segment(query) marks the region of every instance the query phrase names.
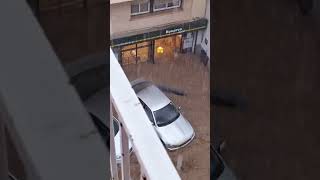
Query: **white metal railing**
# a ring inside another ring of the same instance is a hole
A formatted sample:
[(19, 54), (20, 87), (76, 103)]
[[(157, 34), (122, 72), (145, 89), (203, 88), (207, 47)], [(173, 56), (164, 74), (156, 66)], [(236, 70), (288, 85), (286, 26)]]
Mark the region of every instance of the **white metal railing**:
[[(130, 165), (128, 141), (131, 140), (133, 147), (133, 151), (136, 155), (141, 168), (141, 179), (156, 180), (179, 180), (181, 179), (171, 160), (162, 144), (142, 107), (123, 70), (117, 60), (113, 52), (110, 47), (110, 88), (111, 102), (117, 113), (119, 120), (122, 125), (120, 126), (121, 130), (121, 139), (122, 158), (121, 169), (122, 174), (121, 176), (123, 180), (130, 180)], [(112, 179), (118, 180), (118, 171), (116, 163), (115, 154), (114, 138), (110, 138), (110, 143), (111, 151), (110, 155)], [(111, 124), (111, 137), (114, 137), (113, 124)], [(112, 116), (111, 104), (110, 106), (111, 118)], [(112, 123), (111, 119), (109, 123)]]

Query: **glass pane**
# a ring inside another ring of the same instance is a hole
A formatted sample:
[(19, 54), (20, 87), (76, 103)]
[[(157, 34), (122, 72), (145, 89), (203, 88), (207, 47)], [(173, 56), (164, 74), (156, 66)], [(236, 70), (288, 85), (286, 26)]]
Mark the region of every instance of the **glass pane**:
[(152, 113), (148, 108), (148, 107), (145, 106), (144, 109), (148, 117), (152, 124), (153, 122), (154, 124), (154, 121)]
[(139, 43), (138, 44), (137, 46), (140, 47), (148, 45), (150, 45), (150, 41), (147, 41)]
[(167, 2), (164, 0), (155, 0), (154, 3), (154, 9), (157, 9), (166, 8)]
[(173, 6), (180, 6), (180, 1), (182, 0), (173, 0)]
[(140, 12), (148, 12), (149, 10), (149, 3), (144, 3), (140, 4)]
[(140, 12), (139, 11), (139, 5), (133, 4), (131, 6), (131, 12), (132, 14)]
[(167, 125), (171, 123), (177, 119), (180, 115), (180, 113), (178, 111), (174, 106), (174, 105), (170, 103), (171, 104), (169, 104), (163, 108), (159, 110), (155, 111), (154, 112), (155, 117), (157, 125), (160, 127)]
[(156, 61), (168, 61), (173, 60), (175, 59), (174, 54), (176, 42), (176, 36), (171, 36), (169, 37), (163, 38), (155, 40), (155, 57)]
[(168, 0), (167, 3), (168, 3), (168, 7), (172, 7), (173, 5), (173, 0)]
[(127, 45), (122, 47), (122, 51), (125, 50), (131, 49), (135, 49), (136, 48), (136, 44), (131, 44), (133, 45)]
[(137, 54), (138, 58), (138, 61), (141, 62), (145, 62), (149, 60), (149, 47), (145, 47), (141, 48), (138, 48), (138, 56)]
[(131, 50), (129, 51), (122, 52), (122, 63), (123, 65), (134, 64), (136, 63), (136, 54), (135, 56), (136, 50)]

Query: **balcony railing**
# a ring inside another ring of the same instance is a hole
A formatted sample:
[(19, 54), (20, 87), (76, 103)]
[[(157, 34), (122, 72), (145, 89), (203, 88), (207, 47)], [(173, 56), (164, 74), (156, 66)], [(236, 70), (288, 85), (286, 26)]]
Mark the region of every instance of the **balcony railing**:
[[(162, 144), (142, 107), (124, 72), (117, 60), (112, 50), (110, 48), (110, 86), (111, 102), (116, 111), (121, 124), (121, 147), (122, 151), (121, 176), (123, 180), (130, 180), (130, 165), (128, 141), (131, 141), (133, 148), (133, 153), (135, 153), (141, 168), (140, 179), (155, 180), (181, 180), (171, 160)], [(111, 138), (110, 151), (111, 169), (112, 179), (118, 180), (118, 169), (116, 164), (115, 153), (114, 138)], [(111, 130), (111, 137), (114, 137), (113, 126), (114, 125), (110, 124)], [(112, 112), (111, 108), (109, 112)]]

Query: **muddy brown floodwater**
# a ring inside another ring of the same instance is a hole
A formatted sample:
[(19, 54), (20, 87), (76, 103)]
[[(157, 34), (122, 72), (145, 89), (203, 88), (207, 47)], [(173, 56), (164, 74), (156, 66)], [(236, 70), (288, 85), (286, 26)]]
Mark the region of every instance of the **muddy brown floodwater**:
[[(187, 146), (175, 151), (168, 152), (168, 153), (176, 167), (177, 163), (178, 155), (182, 155), (183, 159), (181, 168), (178, 172), (183, 180), (196, 180), (209, 179), (210, 175), (210, 156), (209, 152), (210, 136), (210, 112), (209, 91), (210, 93), (209, 69), (200, 62), (199, 56), (192, 54), (179, 54), (174, 60), (168, 61), (156, 61), (155, 64), (149, 63), (143, 63), (124, 66), (123, 68), (127, 76), (130, 81), (134, 80), (138, 78), (143, 78), (151, 81), (155, 83), (183, 90), (187, 93), (187, 96), (180, 96), (168, 93), (164, 93), (178, 106), (181, 106), (183, 115), (190, 122), (194, 129), (196, 134), (195, 139)], [(131, 159), (131, 174), (133, 179), (135, 180), (139, 178), (139, 165), (133, 153)]]

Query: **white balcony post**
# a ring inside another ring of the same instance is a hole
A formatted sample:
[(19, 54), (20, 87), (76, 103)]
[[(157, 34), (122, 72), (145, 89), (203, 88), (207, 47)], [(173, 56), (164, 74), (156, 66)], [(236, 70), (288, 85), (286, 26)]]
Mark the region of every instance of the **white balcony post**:
[[(130, 163), (129, 148), (128, 144), (129, 144), (128, 136), (124, 128), (123, 127), (122, 122), (120, 127), (121, 131), (121, 141), (122, 159), (122, 163), (121, 161), (122, 169), (122, 179), (125, 180), (130, 180)], [(123, 120), (120, 121), (123, 122)]]
[(110, 167), (111, 172), (112, 180), (117, 180), (119, 179), (118, 174), (118, 170), (116, 160), (115, 146), (114, 137), (114, 131), (113, 118), (113, 114), (111, 100), (110, 103), (110, 157), (111, 169)]

